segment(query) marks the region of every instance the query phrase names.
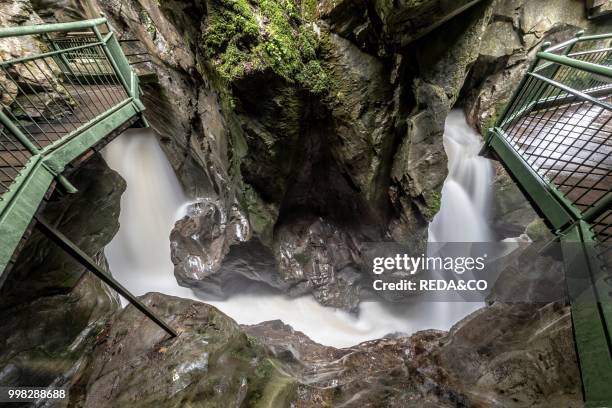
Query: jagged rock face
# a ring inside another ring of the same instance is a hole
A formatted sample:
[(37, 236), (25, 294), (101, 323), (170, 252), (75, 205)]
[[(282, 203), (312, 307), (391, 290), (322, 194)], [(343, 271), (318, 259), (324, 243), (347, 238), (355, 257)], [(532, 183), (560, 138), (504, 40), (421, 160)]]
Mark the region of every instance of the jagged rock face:
[[(38, 232), (34, 231), (27, 241), (0, 291), (0, 382), (4, 385), (47, 387), (51, 384), (58, 386), (69, 385), (86, 365), (97, 334), (103, 327), (109, 315), (119, 307), (118, 297), (99, 280)], [(107, 265), (102, 251), (117, 231), (120, 197), (125, 188), (125, 182), (113, 171), (108, 168), (101, 157), (96, 155), (68, 178), (80, 191), (73, 195), (54, 194), (42, 212), (42, 216), (86, 252), (95, 257), (100, 265)]]
[(553, 304), (543, 307), (495, 304), (471, 315), (455, 326), (449, 333), (435, 330), (423, 331), (409, 337), (394, 335), (342, 349), (323, 346), (278, 321), (266, 322), (251, 326), (240, 326), (213, 307), (201, 303), (154, 293), (145, 296), (142, 300), (179, 331), (179, 337), (172, 339), (130, 305), (117, 315), (108, 329), (101, 334), (90, 365), (70, 392), (71, 406), (81, 407), (116, 406), (155, 406), (160, 407), (199, 406), (280, 406), (316, 407), (327, 406), (371, 407), (438, 407), (479, 406), (513, 408), (526, 407), (580, 407), (582, 403), (578, 370), (573, 347), (569, 309)]
[(289, 294), (296, 296), (311, 293), (317, 301), (326, 306), (341, 308), (347, 310), (355, 310), (358, 306), (363, 278), (360, 270), (362, 262), (357, 242), (353, 242), (353, 237), (336, 226), (332, 225), (320, 218), (304, 218), (286, 225), (279, 226), (276, 233), (275, 252), (276, 266), (282, 280), (290, 286)]
[(406, 45), (426, 34), (467, 7), (471, 6), (474, 2), (471, 0), (459, 0), (450, 2), (439, 0), (402, 0), (398, 1), (388, 0), (375, 0), (374, 7), (379, 17), (383, 27), (383, 33), (391, 44), (402, 46)]
[[(535, 38), (578, 19), (573, 7), (565, 14), (555, 11), (551, 23), (541, 22), (537, 8), (520, 1), (482, 1), (464, 10), (469, 2), (415, 1), (342, 1), (288, 2), (135, 0), (123, 3), (99, 1), (99, 5), (113, 21), (114, 28), (125, 37), (139, 38), (150, 53), (159, 82), (144, 85), (148, 119), (161, 137), (163, 146), (189, 195), (217, 203), (217, 220), (230, 219), (236, 210), (248, 220), (251, 243), (236, 241), (232, 228), (221, 227), (208, 220), (188, 220), (178, 225), (173, 240), (173, 259), (180, 284), (201, 287), (212, 282), (216, 293), (234, 276), (256, 276), (274, 287), (287, 288), (304, 272), (296, 262), (279, 263), (279, 241), (299, 241), (304, 218), (319, 218), (346, 242), (388, 239), (425, 242), (428, 223), (440, 208), (440, 190), (448, 170), (442, 140), (445, 117), (458, 100), (465, 104), (471, 120), (498, 99), (497, 91), (498, 69), (518, 62)], [(495, 214), (501, 236), (520, 235), (535, 216), (523, 200), (505, 200)], [(250, 267), (234, 273), (222, 265), (236, 265), (238, 252), (249, 257), (263, 247), (265, 271), (255, 274)], [(317, 296), (324, 304), (354, 307), (357, 290), (324, 287), (337, 295)], [(314, 282), (338, 282), (332, 268), (323, 268), (296, 286), (292, 293), (299, 294), (317, 287)], [(513, 197), (519, 192), (501, 172), (498, 185)], [(515, 69), (513, 76), (501, 78), (508, 90), (520, 78)], [(342, 284), (359, 281), (352, 275), (359, 270), (358, 261)], [(323, 240), (321, 254), (334, 251), (332, 241)], [(195, 228), (199, 239), (190, 237)]]

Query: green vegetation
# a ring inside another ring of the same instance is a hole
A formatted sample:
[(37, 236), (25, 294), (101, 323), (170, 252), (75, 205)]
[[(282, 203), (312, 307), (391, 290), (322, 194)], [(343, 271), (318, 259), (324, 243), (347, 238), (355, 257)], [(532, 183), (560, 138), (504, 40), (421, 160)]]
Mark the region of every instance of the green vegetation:
[(157, 35), (157, 29), (154, 24), (150, 16), (145, 9), (141, 10), (139, 14), (139, 18), (141, 22), (144, 26), (151, 39), (155, 40), (155, 39)]
[(305, 21), (312, 21), (316, 20), (317, 16), (317, 0), (302, 0), (301, 2), (302, 12), (302, 16)]
[(317, 61), (318, 39), (312, 28), (305, 24), (302, 11), (293, 0), (211, 0), (206, 28), (203, 34), (203, 45), (205, 57), (211, 61), (215, 69), (225, 81), (231, 82), (253, 72), (270, 70), (290, 83), (296, 83), (315, 93), (321, 93), (329, 88), (329, 77)]
[(305, 266), (310, 262), (310, 255), (303, 252), (297, 252), (299, 253), (295, 253), (294, 256), (295, 260), (302, 266), (304, 267)]
[(423, 212), (423, 216), (428, 220), (432, 220), (435, 215), (439, 212), (441, 204), (441, 193), (437, 191), (433, 191), (426, 200), (427, 204), (427, 208)]

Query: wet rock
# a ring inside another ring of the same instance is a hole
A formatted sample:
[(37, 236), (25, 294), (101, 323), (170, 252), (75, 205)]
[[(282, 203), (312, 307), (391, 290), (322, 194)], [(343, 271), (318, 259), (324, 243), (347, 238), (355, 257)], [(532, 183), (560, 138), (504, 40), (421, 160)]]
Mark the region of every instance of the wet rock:
[(318, 364), (336, 360), (347, 354), (345, 350), (319, 344), (313, 341), (306, 335), (279, 320), (262, 322), (254, 325), (240, 325), (247, 334), (259, 339), (272, 354), (277, 359), (295, 368), (304, 369), (304, 367), (314, 367)]
[(213, 202), (209, 200), (202, 200), (189, 205), (186, 216), (177, 222), (170, 236), (172, 255), (172, 261), (175, 266), (174, 272), (179, 282), (183, 284), (192, 281), (204, 280), (219, 271), (222, 262), (233, 244), (249, 240), (251, 233), (247, 219), (240, 212), (237, 207), (232, 207), (229, 218), (219, 202)]
[(278, 320), (250, 326), (240, 326), (213, 307), (198, 302), (152, 293), (143, 297), (143, 301), (181, 332), (179, 337), (172, 339), (130, 305), (117, 315), (111, 326), (99, 337), (99, 342), (93, 353), (93, 362), (70, 392), (71, 404), (84, 407), (142, 404), (169, 407), (206, 402), (226, 406), (257, 405), (315, 407), (325, 406), (394, 407), (443, 407), (472, 406), (511, 407), (579, 407), (582, 402), (568, 309), (555, 304), (543, 306), (494, 304), (470, 315), (448, 332), (429, 330), (406, 336), (393, 335), (341, 349), (320, 345)]
[(172, 258), (175, 265), (175, 275), (180, 285), (194, 288), (201, 292), (223, 298), (232, 294), (235, 282), (242, 281), (258, 282), (294, 297), (311, 294), (323, 305), (355, 311), (360, 299), (361, 262), (358, 248), (352, 237), (336, 226), (321, 218), (307, 217), (277, 227), (273, 251), (256, 240), (249, 241), (249, 229), (245, 218), (235, 209), (235, 217), (229, 220), (223, 219), (223, 212), (212, 202), (200, 202), (191, 209), (186, 217), (178, 221), (171, 235)]
[(131, 305), (117, 315), (110, 328), (101, 335), (90, 366), (78, 385), (70, 393), (71, 403), (84, 407), (141, 405), (162, 407), (197, 406), (210, 405), (228, 407), (253, 406), (260, 404), (275, 406), (288, 406), (294, 394), (293, 384), (295, 380), (285, 373), (281, 366), (259, 343), (249, 336), (231, 319), (213, 307), (206, 304), (150, 292), (141, 299), (181, 333), (177, 338), (169, 339), (167, 334)]
[(391, 82), (391, 71), (382, 61), (360, 50), (352, 43), (331, 32), (323, 47), (323, 58), (333, 80), (332, 92), (336, 96), (330, 103), (332, 123), (328, 131), (332, 136), (328, 142), (332, 144), (333, 160), (337, 161), (343, 174), (350, 179), (349, 183), (370, 206), (369, 213), (378, 214), (378, 218), (383, 218), (387, 203), (385, 179), (392, 155), (395, 141), (393, 88)]
[(582, 405), (577, 363), (573, 347), (569, 310), (556, 304), (544, 306), (494, 304), (470, 315), (448, 332), (432, 330), (419, 332), (410, 337), (390, 336), (342, 349), (335, 349), (314, 343), (302, 334), (279, 322), (269, 322), (244, 327), (247, 332), (266, 343), (271, 352), (302, 377), (302, 382), (298, 386), (298, 401), (306, 406), (330, 405), (404, 407), (447, 407), (470, 406), (513, 407), (535, 406), (552, 408), (557, 406), (578, 407)]
[(296, 297), (310, 292), (318, 302), (324, 305), (352, 311), (357, 309), (360, 298), (360, 289), (363, 278), (361, 271), (362, 262), (357, 244), (351, 237), (340, 229), (321, 218), (304, 218), (290, 224), (278, 227), (276, 235), (276, 250), (275, 255), (278, 271), (282, 280), (289, 285), (288, 294)]
[(378, 18), (369, 5), (367, 1), (359, 0), (358, 1), (346, 0), (339, 1), (335, 0), (320, 0), (317, 9), (319, 18), (329, 24), (331, 31), (349, 40), (358, 47), (374, 55), (384, 50), (384, 46), (380, 37)]
[[(50, 385), (59, 386), (69, 385), (86, 366), (97, 335), (113, 312), (119, 308), (118, 297), (99, 280), (38, 232), (34, 231), (27, 240), (14, 266), (6, 278), (0, 291), (0, 318), (3, 323), (0, 328), (0, 381), (2, 385), (46, 387)], [(65, 196), (56, 191), (41, 214), (50, 224), (54, 225), (101, 265), (106, 266), (103, 249), (117, 231), (120, 198), (126, 184), (116, 173), (108, 168), (100, 156), (96, 155), (68, 178), (79, 189), (78, 193)]]
[(450, 332), (442, 347), (436, 354), (441, 366), (447, 370), (449, 382), (457, 384), (473, 402), (496, 407), (521, 407), (528, 406), (553, 407), (559, 406), (580, 407), (582, 403), (578, 366), (575, 353), (569, 308), (553, 303), (542, 307), (528, 304), (506, 305), (498, 303), (475, 313), (456, 325)]

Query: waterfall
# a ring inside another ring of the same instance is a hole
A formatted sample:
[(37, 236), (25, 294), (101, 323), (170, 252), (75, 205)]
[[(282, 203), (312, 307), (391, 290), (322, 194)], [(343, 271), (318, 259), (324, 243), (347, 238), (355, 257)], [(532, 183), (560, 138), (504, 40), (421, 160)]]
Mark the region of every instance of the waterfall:
[[(481, 138), (468, 124), (462, 110), (455, 109), (450, 112), (446, 120), (443, 141), (448, 160), (448, 174), (442, 189), (440, 210), (429, 225), (429, 252), (436, 252), (440, 256), (465, 256), (470, 250), (470, 242), (489, 242), (494, 239), (487, 221), (490, 211), (492, 196), (492, 180), (494, 170), (490, 161), (478, 155), (482, 145)], [(484, 306), (484, 303), (462, 301), (460, 294), (454, 294), (454, 301), (431, 303), (431, 313), (454, 323), (453, 316), (465, 316)], [(463, 244), (444, 245), (444, 243), (465, 243)], [(444, 277), (439, 273), (438, 278)]]
[[(338, 347), (346, 347), (395, 332), (410, 333), (426, 329), (447, 329), (481, 304), (477, 303), (463, 303), (464, 307), (454, 307), (441, 302), (425, 302), (406, 304), (392, 304), (384, 302), (361, 302), (358, 316), (319, 305), (311, 296), (288, 298), (280, 294), (243, 293), (234, 295), (224, 302), (199, 298), (191, 289), (180, 287), (176, 282), (170, 257), (169, 236), (175, 221), (181, 217), (189, 200), (184, 194), (176, 177), (153, 132), (149, 129), (128, 130), (107, 146), (103, 154), (109, 166), (121, 174), (127, 182), (127, 189), (121, 200), (120, 229), (105, 251), (111, 271), (117, 280), (137, 296), (153, 291), (202, 301), (214, 305), (241, 324), (252, 324), (268, 320), (279, 319), (322, 344)], [(461, 116), (454, 111), (448, 119), (445, 146), (449, 152), (451, 172), (443, 190), (440, 214), (435, 218), (431, 229), (438, 239), (448, 239), (453, 232), (442, 223), (467, 223), (469, 219), (481, 221), (470, 238), (486, 238), (484, 218), (479, 211), (484, 210), (489, 199), (487, 191), (489, 183), (481, 177), (484, 166), (477, 165), (482, 159), (476, 157), (477, 137), (467, 126)], [(471, 213), (467, 217), (462, 211)]]
[(448, 160), (448, 174), (442, 189), (440, 210), (431, 223), (429, 230), (429, 242), (487, 242), (492, 241), (493, 237), (487, 221), (490, 211), (492, 197), (491, 192), (493, 174), (494, 170), (489, 160), (478, 155), (482, 145), (481, 137), (467, 124), (464, 113), (460, 110), (452, 110), (446, 120), (443, 141)]
[(160, 147), (152, 131), (148, 130), (133, 129), (127, 131), (112, 142), (104, 149), (103, 156), (110, 167), (119, 173), (126, 180), (127, 188), (121, 199), (120, 229), (109, 245), (105, 249), (111, 272), (124, 286), (138, 296), (150, 291), (155, 291), (177, 296), (190, 297), (191, 290), (177, 286), (173, 273), (173, 266), (170, 256), (169, 236), (177, 217), (177, 212), (187, 200), (166, 157)]

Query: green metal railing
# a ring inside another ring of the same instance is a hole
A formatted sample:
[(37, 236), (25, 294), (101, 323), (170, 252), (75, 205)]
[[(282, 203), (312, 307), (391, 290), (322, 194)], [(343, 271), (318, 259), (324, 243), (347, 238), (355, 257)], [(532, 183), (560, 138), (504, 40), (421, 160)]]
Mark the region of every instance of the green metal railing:
[(140, 100), (139, 82), (105, 18), (69, 23), (0, 28), (0, 47), (7, 54), (19, 54), (0, 62), (0, 245), (0, 287), (4, 282), (11, 259), (16, 254), (20, 242), (31, 224), (66, 253), (120, 294), (171, 336), (176, 336), (177, 332), (119, 283), (90, 257), (53, 226), (45, 221), (37, 212), (54, 181), (59, 182), (68, 193), (77, 191), (62, 174), (66, 167), (100, 142), (108, 140), (128, 127), (138, 124), (147, 126), (142, 113), (144, 106)]
[(494, 127), (488, 131), (485, 149), (494, 152), (559, 239), (566, 265), (566, 277), (585, 396), (588, 407), (612, 406), (612, 245), (612, 68), (612, 34), (586, 36), (579, 32), (573, 39), (555, 46), (544, 45)]
[[(75, 190), (62, 175), (66, 166), (114, 131), (129, 122), (143, 121), (138, 77), (132, 70), (117, 39), (104, 18), (77, 22), (0, 28), (0, 47), (12, 58), (0, 61), (0, 234), (2, 241), (0, 248), (0, 271), (4, 271), (23, 234), (53, 181), (58, 181), (69, 193)], [(4, 279), (0, 273), (0, 285)]]

